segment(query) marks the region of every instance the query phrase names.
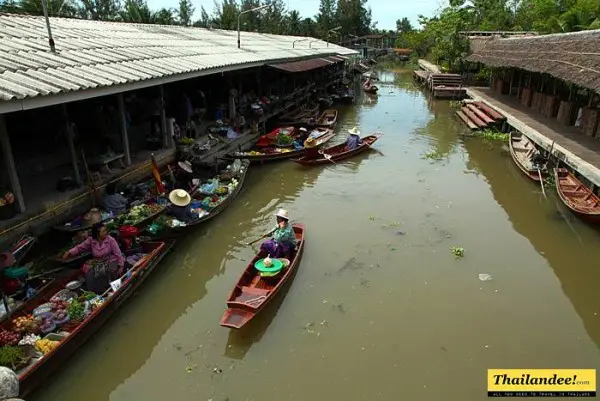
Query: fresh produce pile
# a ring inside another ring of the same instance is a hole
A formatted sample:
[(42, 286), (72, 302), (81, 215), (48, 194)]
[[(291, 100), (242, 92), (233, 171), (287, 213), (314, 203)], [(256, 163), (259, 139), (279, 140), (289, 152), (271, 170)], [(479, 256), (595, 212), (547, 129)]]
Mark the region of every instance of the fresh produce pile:
[(40, 328), (42, 332), (47, 333), (48, 333), (52, 331), (56, 328), (56, 324), (54, 321), (54, 317), (51, 315), (45, 315), (41, 317), (41, 321)]
[(34, 318), (30, 313), (29, 315), (18, 317), (12, 320), (12, 324), (13, 322), (14, 331), (18, 333), (32, 333), (36, 334), (40, 332), (41, 328), (40, 326), (40, 322)]
[(13, 346), (18, 344), (20, 339), (20, 335), (18, 333), (12, 332), (6, 330), (2, 330), (0, 333), (0, 344), (2, 344), (2, 346)]
[(280, 146), (288, 146), (292, 144), (293, 142), (293, 138), (286, 132), (288, 131), (281, 131), (277, 136), (276, 140), (276, 144)]
[(52, 311), (54, 319), (59, 323), (64, 323), (69, 317), (67, 310), (68, 306), (69, 308), (69, 304), (67, 301), (60, 299), (55, 300), (51, 301)]
[(38, 335), (34, 334), (26, 334), (18, 343), (19, 346), (35, 346), (35, 344), (40, 338)]
[(219, 195), (220, 196), (226, 195), (229, 193), (229, 189), (228, 186), (222, 186), (224, 187), (220, 187), (215, 190), (215, 194)]
[(45, 355), (47, 354), (57, 347), (60, 343), (59, 341), (55, 341), (47, 339), (42, 339), (35, 342), (35, 348), (40, 352)]
[(0, 366), (4, 366), (16, 370), (25, 363), (27, 363), (31, 358), (26, 356), (26, 351), (24, 348), (15, 346), (5, 346), (0, 348)]
[(74, 321), (82, 321), (85, 316), (85, 305), (79, 301), (77, 300), (73, 300), (66, 310), (68, 310), (68, 314), (71, 320)]
[(138, 224), (147, 218), (163, 210), (164, 206), (157, 204), (140, 204), (142, 205), (137, 205), (131, 208), (128, 213), (120, 215), (115, 218), (115, 223), (120, 226), (127, 225), (134, 225)]

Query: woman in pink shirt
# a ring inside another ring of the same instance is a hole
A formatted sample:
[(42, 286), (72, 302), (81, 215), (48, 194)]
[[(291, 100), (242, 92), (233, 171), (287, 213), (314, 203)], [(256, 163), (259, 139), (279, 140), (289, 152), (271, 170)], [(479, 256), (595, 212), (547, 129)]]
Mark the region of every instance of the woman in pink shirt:
[(95, 293), (101, 294), (109, 288), (111, 282), (123, 275), (125, 260), (116, 240), (108, 234), (106, 227), (101, 222), (92, 227), (91, 236), (65, 253), (63, 259), (75, 256), (85, 252), (91, 252), (93, 259), (85, 263), (82, 270), (85, 275), (87, 289)]

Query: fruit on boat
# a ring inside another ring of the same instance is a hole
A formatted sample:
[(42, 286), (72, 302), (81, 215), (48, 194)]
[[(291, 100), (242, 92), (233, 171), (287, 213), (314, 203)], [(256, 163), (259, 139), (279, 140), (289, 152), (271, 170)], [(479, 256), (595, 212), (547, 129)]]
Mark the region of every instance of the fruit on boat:
[(39, 351), (45, 355), (50, 352), (57, 347), (60, 343), (59, 341), (55, 341), (47, 339), (42, 339), (35, 342), (35, 348)]

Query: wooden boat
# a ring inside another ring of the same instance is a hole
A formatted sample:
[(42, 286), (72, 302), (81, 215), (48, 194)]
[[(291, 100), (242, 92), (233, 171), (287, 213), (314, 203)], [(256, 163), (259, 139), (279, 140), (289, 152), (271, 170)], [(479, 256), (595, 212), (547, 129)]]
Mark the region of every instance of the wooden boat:
[(317, 120), (315, 126), (318, 127), (328, 128), (332, 128), (336, 125), (338, 117), (338, 109), (326, 109)]
[(570, 172), (564, 168), (557, 168), (555, 171), (555, 180), (557, 192), (561, 200), (569, 209), (581, 218), (592, 223), (600, 223), (600, 198), (592, 191), (588, 188)]
[(19, 240), (13, 243), (8, 251), (8, 252), (12, 253), (15, 259), (15, 265), (19, 265), (23, 261), (26, 256), (36, 243), (36, 238), (28, 234), (22, 236)]
[[(254, 162), (264, 162), (288, 159), (300, 156), (304, 153), (304, 148), (296, 150), (292, 150), (288, 148), (267, 148), (261, 151), (237, 152), (227, 157), (230, 159), (245, 159)], [(322, 145), (330, 140), (335, 136), (335, 132), (331, 129), (323, 128), (317, 128), (312, 131), (317, 131), (320, 133), (316, 140), (316, 146)]]
[(285, 284), (293, 275), (299, 266), (304, 248), (306, 229), (304, 225), (300, 224), (294, 224), (293, 227), (297, 241), (297, 249), (289, 265), (283, 272), (276, 276), (272, 277), (261, 277), (259, 273), (254, 266), (256, 262), (264, 256), (257, 254), (250, 262), (244, 271), (227, 299), (227, 308), (220, 322), (221, 326), (239, 329), (249, 322), (253, 318), (272, 300)]
[[(39, 359), (35, 360), (26, 367), (17, 371), (20, 382), (21, 397), (25, 397), (44, 382), (53, 372), (65, 364), (69, 357), (73, 354), (91, 337), (96, 334), (99, 329), (133, 293), (137, 290), (159, 263), (173, 244), (173, 242), (148, 242), (143, 244), (145, 256), (130, 269), (123, 277), (121, 287), (115, 291), (110, 290), (104, 297), (104, 302), (94, 310), (79, 323), (73, 322), (66, 323), (60, 327), (60, 331), (65, 331), (70, 334), (61, 340), (58, 346)], [(63, 290), (68, 282), (79, 279), (81, 272), (77, 271), (56, 280), (37, 296), (33, 298), (17, 313), (11, 317), (15, 318), (30, 313), (38, 306), (49, 301), (57, 292)], [(5, 329), (9, 329), (13, 322), (6, 321), (1, 325)]]
[(338, 95), (339, 97), (339, 101), (343, 103), (349, 104), (353, 103), (355, 98), (354, 91), (351, 89), (347, 89), (339, 91)]
[(295, 131), (297, 130), (292, 126), (287, 127), (279, 127), (274, 129), (269, 133), (259, 137), (255, 145), (257, 147), (266, 147), (275, 146), (277, 138), (281, 133), (286, 133), (294, 138), (300, 134)]
[(308, 118), (315, 115), (318, 111), (319, 107), (318, 105), (310, 106), (303, 105), (299, 110), (283, 115), (278, 119), (281, 124), (293, 124), (301, 120)]
[[(209, 220), (215, 217), (228, 207), (236, 198), (242, 189), (249, 168), (250, 162), (249, 160), (242, 160), (242, 166), (241, 173), (235, 177), (238, 181), (238, 183), (234, 190), (228, 194), (218, 205), (210, 210), (207, 214), (200, 218), (189, 223), (185, 226), (181, 227), (166, 227), (161, 231), (158, 232), (156, 236), (152, 236), (156, 239), (172, 238), (189, 231), (195, 228)], [(208, 195), (199, 193), (193, 195), (195, 201), (200, 201)]]
[(534, 164), (531, 159), (533, 155), (539, 152), (534, 143), (529, 138), (521, 134), (510, 133), (509, 143), (510, 153), (515, 163), (523, 173), (533, 180), (539, 182), (540, 180), (540, 172), (542, 178), (547, 175), (547, 171), (543, 167), (539, 173), (537, 168)]
[(363, 143), (356, 148), (350, 151), (346, 150), (346, 145), (345, 143), (321, 150), (323, 154), (330, 156), (330, 160), (323, 155), (316, 159), (306, 159), (303, 157), (291, 160), (295, 162), (304, 165), (310, 166), (317, 165), (328, 164), (342, 160), (363, 152), (371, 147), (383, 134), (379, 134), (377, 135), (370, 135), (362, 138)]

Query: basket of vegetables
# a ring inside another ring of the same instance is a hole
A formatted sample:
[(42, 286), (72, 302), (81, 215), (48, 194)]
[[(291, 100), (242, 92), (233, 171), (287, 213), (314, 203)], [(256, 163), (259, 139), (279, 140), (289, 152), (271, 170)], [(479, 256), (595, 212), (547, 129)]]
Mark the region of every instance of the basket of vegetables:
[(293, 138), (286, 132), (281, 132), (277, 135), (276, 140), (276, 144), (277, 146), (286, 147), (291, 146), (293, 142)]
[(82, 322), (85, 316), (85, 304), (76, 299), (71, 302), (67, 309), (68, 315), (71, 321), (74, 322)]

